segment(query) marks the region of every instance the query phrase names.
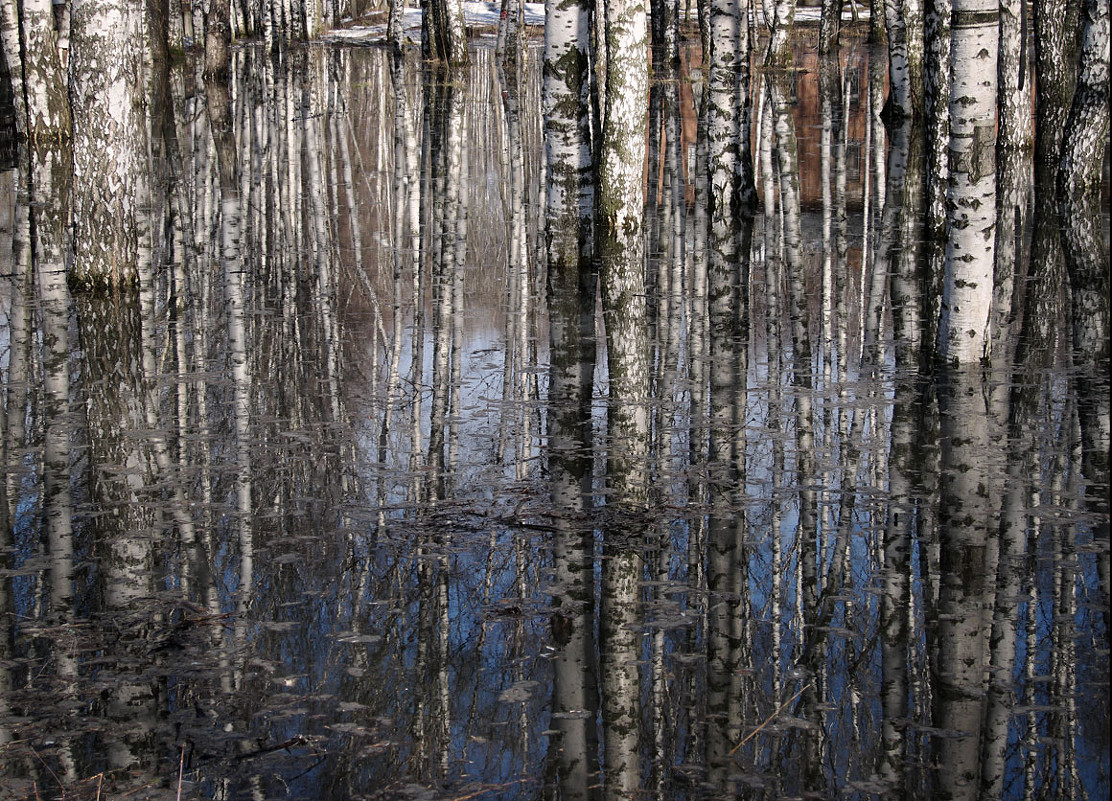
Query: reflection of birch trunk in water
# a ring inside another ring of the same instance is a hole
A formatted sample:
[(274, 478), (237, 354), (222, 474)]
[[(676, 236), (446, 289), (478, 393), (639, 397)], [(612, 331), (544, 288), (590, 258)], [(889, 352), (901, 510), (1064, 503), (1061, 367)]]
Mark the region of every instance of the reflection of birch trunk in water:
[[(592, 467), (591, 402), (594, 355), (593, 315), (595, 290), (589, 250), (581, 246), (591, 236), (579, 226), (589, 226), (589, 220), (579, 217), (578, 197), (580, 189), (565, 185), (563, 192), (550, 186), (561, 175), (575, 175), (574, 164), (550, 164), (567, 169), (550, 170), (548, 214), (548, 262), (550, 345), (548, 463), (556, 536), (554, 555), (558, 592), (553, 599), (552, 636), (558, 650), (555, 657), (551, 728), (560, 734), (550, 738), (549, 766), (555, 771), (562, 798), (582, 800), (597, 797), (592, 785), (598, 768), (596, 655), (594, 645), (595, 608), (593, 562), (593, 530), (582, 523), (590, 507)], [(546, 100), (556, 101), (546, 118), (546, 126), (561, 107), (576, 108), (572, 85), (546, 82)]]
[[(1032, 490), (1031, 481), (1040, 471), (1038, 446), (1034, 435), (1042, 390), (1040, 372), (1044, 369), (1041, 355), (1034, 354), (1035, 358), (1028, 364), (1018, 365), (1010, 394), (1007, 461), (999, 520), (999, 550), (996, 591), (990, 641), (990, 660), (985, 708), (981, 782), (981, 798), (1000, 798), (1004, 796), (1009, 729), (1014, 715), (1015, 697), (1014, 675), (1019, 621), (1018, 611), (1022, 603), (1037, 604), (1031, 597), (1026, 597), (1025, 575), (1028, 571), (1028, 517)], [(1027, 640), (1026, 649), (1037, 651), (1033, 640)]]
[(936, 776), (940, 799), (977, 798), (980, 783), (986, 673), (996, 580), (998, 532), (992, 528), (997, 513), (991, 505), (995, 478), (989, 471), (994, 438), (980, 370), (967, 367), (946, 369), (939, 380), (942, 452), (939, 513), (941, 555), (937, 631), (938, 652), (933, 677), (934, 701), (934, 725), (946, 733), (933, 743), (940, 769)]
[[(155, 540), (159, 518), (154, 506), (155, 451), (166, 443), (160, 437), (137, 439), (135, 432), (149, 430), (150, 420), (147, 367), (144, 363), (144, 326), (153, 326), (153, 320), (144, 320), (140, 296), (130, 292), (112, 298), (99, 293), (77, 296), (85, 368), (91, 464), (95, 479), (93, 495), (99, 507), (112, 510), (95, 525), (99, 555), (99, 580), (105, 615), (143, 615), (137, 606), (155, 593)], [(108, 743), (108, 762), (115, 768), (132, 767), (153, 729), (157, 694), (151, 682), (127, 671), (125, 658), (112, 672), (112, 689), (104, 694), (104, 715), (119, 725), (127, 723), (127, 734)], [(134, 630), (128, 632), (114, 645), (124, 653), (140, 644), (145, 651), (146, 621), (136, 620)], [(139, 276), (150, 277), (149, 250), (140, 246)]]
[(884, 570), (880, 608), (881, 656), (881, 683), (880, 700), (883, 714), (879, 773), (888, 793), (897, 794), (906, 787), (907, 740), (909, 667), (911, 662), (909, 629), (911, 594), (911, 546), (914, 515), (912, 497), (914, 484), (915, 446), (917, 437), (914, 387), (906, 384), (897, 389), (891, 425), (888, 518), (883, 533)]
[(9, 343), (7, 373), (4, 377), (3, 418), (3, 446), (5, 475), (3, 479), (6, 495), (5, 511), (13, 520), (17, 512), (15, 503), (19, 493), (20, 478), (14, 464), (9, 469), (9, 461), (20, 458), (14, 453), (25, 446), (27, 410), (31, 400), (29, 377), (32, 360), (32, 338), (29, 333), (33, 311), (33, 294), (36, 285), (32, 271), (34, 244), (31, 237), (31, 168), (29, 164), (15, 171), (15, 187), (25, 200), (14, 204), (12, 220), (11, 263), (0, 263), (8, 280), (6, 289), (10, 303), (6, 320)]
[(993, 289), (994, 240), (996, 217), (996, 172), (995, 168), (998, 7), (996, 0), (955, 0), (953, 17), (951, 55), (950, 142), (948, 207), (950, 212), (938, 345), (939, 356), (949, 362), (972, 364), (988, 356), (989, 318)]
[(69, 279), (79, 284), (115, 284), (135, 281), (136, 218), (145, 212), (148, 198), (139, 190), (147, 153), (145, 107), (138, 100), (144, 93), (145, 32), (142, 13), (120, 0), (76, 0), (72, 12), (71, 103), (74, 113), (74, 265)]
[(1108, 252), (1101, 235), (1101, 173), (1109, 129), (1109, 6), (1101, 0), (1088, 0), (1085, 5), (1084, 30), (1077, 86), (1065, 133), (1058, 181), (1061, 218), (1064, 224), (1063, 242), (1072, 300), (1073, 356), (1078, 372), (1078, 407), (1081, 429), (1083, 475), (1094, 486), (1089, 508), (1099, 516), (1094, 536), (1103, 543), (1098, 562), (1107, 620), (1109, 593), (1109, 499), (1108, 494), (1110, 437), (1108, 384), (1109, 372), (1109, 285)]
[[(68, 147), (49, 148), (41, 146), (31, 148), (32, 175), (31, 179), (34, 265), (41, 320), (43, 357), (43, 415), (45, 420), (43, 466), (43, 501), (50, 568), (50, 596), (53, 613), (66, 621), (72, 614), (73, 591), (72, 582), (74, 550), (70, 488), (70, 440), (73, 423), (70, 401), (69, 365), (70, 341), (69, 333), (70, 299), (66, 278), (66, 260), (69, 249), (69, 206), (71, 171)], [(62, 676), (77, 667), (69, 658), (58, 655), (64, 664)]]
[[(449, 411), (453, 328), (456, 323), (457, 272), (463, 268), (460, 238), (464, 221), (461, 197), (466, 133), (457, 75), (439, 69), (425, 74), (426, 160), (434, 178), (430, 233), (424, 241), (431, 267), (433, 367), (427, 462), (430, 484), (421, 497), (443, 500), (447, 492), (445, 461)], [(449, 588), (448, 549), (450, 545), (450, 534), (423, 532), (418, 549), (418, 582), (420, 602), (418, 629), (417, 671), (423, 682), (416, 692), (420, 703), (414, 719), (415, 736), (419, 743), (422, 778), (441, 780), (447, 775), (452, 719), (448, 670)], [(416, 453), (420, 413), (415, 410), (413, 448)], [(419, 375), (422, 358), (418, 350), (414, 356), (414, 372)], [(421, 340), (425, 333), (418, 327), (414, 337)], [(415, 273), (415, 286), (419, 292), (419, 275)], [(415, 293), (415, 306), (423, 300)]]
[[(881, 702), (883, 717), (879, 774), (889, 793), (894, 794), (907, 789), (906, 770), (908, 748), (906, 728), (911, 717), (908, 704), (913, 642), (910, 623), (915, 613), (912, 607), (912, 544), (915, 526), (928, 503), (914, 501), (921, 488), (922, 443), (925, 433), (923, 429), (924, 383), (921, 378), (899, 383), (894, 396), (889, 449), (889, 502), (882, 543), (883, 556), (882, 593), (880, 604), (881, 660)], [(906, 277), (908, 288), (903, 290), (893, 276), (893, 321), (897, 339), (896, 366), (915, 376), (922, 356), (917, 347), (901, 347), (900, 343), (920, 321), (920, 308), (912, 299), (912, 277)], [(904, 121), (894, 135), (893, 149), (908, 147), (908, 139), (912, 134), (910, 121)], [(908, 215), (917, 216), (914, 203)], [(896, 302), (895, 298), (906, 296), (905, 302)]]
[(451, 749), (450, 734), (452, 726), (450, 695), (448, 640), (449, 630), (449, 563), (446, 551), (450, 544), (447, 537), (422, 533), (417, 555), (419, 606), (416, 637), (417, 641), (416, 672), (418, 685), (413, 692), (417, 705), (414, 716), (414, 735), (419, 753), (418, 775), (422, 781), (443, 781), (447, 776)]
[[(16, 641), (16, 603), (14, 586), (10, 578), (6, 578), (0, 585), (0, 748), (4, 748), (16, 738), (15, 730), (7, 721), (12, 720), (13, 708), (11, 702), (13, 691), (16, 686), (16, 668), (14, 645)], [(12, 531), (7, 513), (7, 496), (4, 490), (0, 487), (0, 499), (4, 504), (4, 508), (0, 509), (0, 569), (6, 573), (13, 567), (9, 554), (13, 553)]]
[(633, 521), (641, 517), (647, 501), (649, 367), (644, 283), (643, 190), (647, 85), (647, 34), (645, 6), (636, 0), (627, 3), (616, 0), (607, 4), (607, 37), (606, 109), (600, 176), (600, 262), (609, 372), (608, 445), (607, 476), (612, 523), (606, 534), (602, 575), (601, 675), (606, 791), (611, 798), (628, 797), (640, 788), (640, 736), (639, 687), (641, 548), (642, 527)]
[(237, 588), (237, 619), (235, 635), (239, 640), (246, 636), (246, 615), (253, 591), (254, 543), (251, 524), (252, 500), (252, 476), (250, 442), (250, 415), (251, 379), (247, 356), (247, 338), (245, 268), (241, 253), (242, 213), (238, 181), (239, 169), (231, 117), (230, 94), (227, 79), (209, 78), (205, 83), (207, 108), (218, 170), (220, 191), (221, 261), (228, 342), (228, 368), (231, 374), (233, 393), (233, 416), (235, 432), (235, 456), (236, 528), (238, 532), (240, 555), (239, 584)]
[[(66, 278), (66, 256), (70, 252), (69, 203), (72, 176), (68, 146), (52, 148), (43, 145), (31, 148), (30, 202), (35, 234), (32, 243), (41, 328), (43, 403), (42, 513), (44, 517), (47, 550), (49, 618), (62, 632), (74, 616), (74, 556), (73, 506), (70, 489), (71, 435), (76, 422), (70, 397), (69, 360), (71, 346), (69, 334), (70, 298)], [(79, 673), (71, 633), (48, 649), (66, 696), (73, 694)], [(64, 739), (58, 744), (62, 778), (68, 782), (77, 779), (71, 743)]]
[[(793, 366), (792, 382), (795, 404), (795, 442), (797, 458), (798, 520), (795, 538), (799, 552), (797, 558), (801, 583), (798, 609), (805, 622), (811, 623), (819, 611), (818, 541), (819, 535), (817, 496), (815, 490), (814, 427), (812, 407), (813, 372), (809, 325), (809, 308), (804, 285), (797, 143), (789, 92), (790, 74), (778, 70), (766, 73), (769, 92), (769, 107), (776, 139), (780, 180), (780, 197), (783, 222), (783, 266), (788, 271), (789, 303)], [(819, 788), (823, 780), (818, 751), (821, 732), (815, 727), (809, 732), (802, 733), (808, 766), (802, 783), (809, 789)], [(803, 693), (803, 705), (808, 716), (817, 716), (817, 704), (824, 694), (819, 675), (809, 676), (810, 681)], [(820, 655), (821, 643), (809, 637), (796, 656), (812, 673)]]
[(709, 347), (709, 405), (710, 451), (708, 461), (708, 501), (709, 505), (707, 575), (708, 600), (707, 643), (707, 701), (708, 721), (706, 741), (709, 782), (720, 790), (726, 791), (731, 770), (730, 751), (741, 739), (743, 690), (740, 671), (742, 656), (748, 644), (746, 605), (748, 575), (746, 550), (742, 544), (746, 533), (745, 513), (739, 508), (740, 488), (745, 486), (745, 442), (746, 384), (749, 315), (748, 308), (749, 254), (753, 221), (749, 215), (739, 220), (734, 258), (723, 264), (712, 250), (708, 275)]

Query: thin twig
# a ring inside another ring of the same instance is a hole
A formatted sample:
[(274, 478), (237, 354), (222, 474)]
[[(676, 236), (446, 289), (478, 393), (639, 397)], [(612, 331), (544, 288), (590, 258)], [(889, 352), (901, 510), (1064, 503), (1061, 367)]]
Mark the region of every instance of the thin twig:
[(800, 689), (790, 698), (784, 702), (767, 718), (755, 729), (740, 742), (729, 752), (728, 756), (732, 756), (747, 742), (766, 727), (789, 705), (812, 686), (813, 682), (809, 682)]
[(181, 750), (179, 765), (179, 774), (177, 788), (176, 801), (181, 801), (182, 786), (183, 778), (184, 755), (185, 749), (185, 744), (184, 741)]

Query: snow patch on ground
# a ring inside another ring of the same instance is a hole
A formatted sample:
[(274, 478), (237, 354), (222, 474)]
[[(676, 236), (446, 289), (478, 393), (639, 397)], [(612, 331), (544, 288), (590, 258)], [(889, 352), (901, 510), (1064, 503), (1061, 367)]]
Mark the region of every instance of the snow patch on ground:
[[(383, 41), (386, 33), (386, 22), (384, 18), (381, 22), (366, 24), (356, 24), (329, 32), (322, 37), (327, 41), (359, 43), (373, 43)], [(471, 0), (464, 3), (465, 20), (467, 25), (479, 27), (497, 27), (501, 10), (501, 3)], [(419, 8), (406, 7), (403, 13), (404, 28), (411, 39), (419, 39), (422, 16)], [(545, 3), (530, 3), (526, 2), (524, 12), (525, 25), (543, 26), (545, 19)]]
[[(386, 21), (384, 16), (380, 21), (365, 24), (357, 23), (327, 32), (322, 38), (326, 41), (359, 44), (382, 43), (385, 39)], [(496, 28), (500, 17), (501, 3), (470, 0), (463, 3), (466, 24), (470, 26)], [(419, 40), (422, 15), (419, 8), (406, 7), (403, 12), (404, 29), (411, 40)], [(524, 13), (525, 25), (543, 27), (545, 19), (545, 4), (541, 2), (526, 2)], [(853, 21), (855, 9), (858, 19), (868, 19), (870, 9), (860, 0), (846, 0), (842, 16), (845, 21)], [(821, 14), (820, 7), (796, 7), (795, 18), (796, 23), (817, 23)], [(757, 24), (763, 24), (763, 10), (758, 7), (756, 11)], [(417, 5), (418, 0), (408, 0)]]

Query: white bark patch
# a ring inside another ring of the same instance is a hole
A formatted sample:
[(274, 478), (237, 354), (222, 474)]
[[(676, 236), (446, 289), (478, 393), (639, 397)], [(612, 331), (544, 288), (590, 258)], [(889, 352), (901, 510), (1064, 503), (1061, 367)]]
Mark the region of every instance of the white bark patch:
[(145, 74), (146, 31), (140, 8), (132, 9), (121, 0), (74, 0), (73, 11), (70, 95), (74, 119), (74, 170), (75, 178), (74, 219), (75, 241), (74, 274), (78, 280), (134, 280), (137, 241), (136, 220), (137, 208), (147, 201), (139, 195), (146, 189), (142, 174), (146, 155)]
[(998, 5), (986, 0), (960, 0), (954, 3), (951, 48), (951, 78), (948, 217), (949, 227), (939, 333), (939, 354), (948, 361), (966, 364), (985, 358), (989, 335), (989, 316), (992, 305), (996, 215), (996, 183), (995, 166), (998, 29)]

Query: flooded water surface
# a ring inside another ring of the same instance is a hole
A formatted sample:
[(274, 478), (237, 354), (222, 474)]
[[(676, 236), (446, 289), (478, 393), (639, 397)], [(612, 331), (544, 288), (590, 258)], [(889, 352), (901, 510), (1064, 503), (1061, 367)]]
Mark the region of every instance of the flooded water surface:
[[(918, 132), (881, 124), (886, 59), (851, 41), (836, 61), (781, 74), (754, 72), (752, 103), (756, 213), (740, 216), (728, 251), (712, 222), (703, 68), (693, 52), (651, 85), (644, 208), (645, 286), (625, 304), (608, 304), (608, 271), (572, 273), (551, 257), (563, 223), (548, 205), (556, 168), (546, 163), (539, 47), (524, 47), (519, 68), (505, 68), (482, 46), (465, 72), (448, 76), (379, 48), (306, 48), (274, 60), (251, 47), (236, 52), (230, 83), (206, 86), (191, 62), (171, 73), (164, 107), (156, 105), (132, 214), (100, 249), (50, 218), (83, 184), (45, 181), (50, 154), (35, 148), (3, 175), (2, 321), (4, 464), (0, 589), (0, 798), (436, 799), (745, 798), (1105, 798), (1109, 790), (1107, 381), (1073, 367), (1065, 260), (1028, 154), (997, 163), (1015, 193), (998, 201), (996, 283), (1005, 288), (991, 368), (935, 369), (922, 356), (938, 334), (929, 276), (935, 249), (918, 212), (931, 189)], [(72, 280), (97, 259), (111, 259), (120, 282)]]

